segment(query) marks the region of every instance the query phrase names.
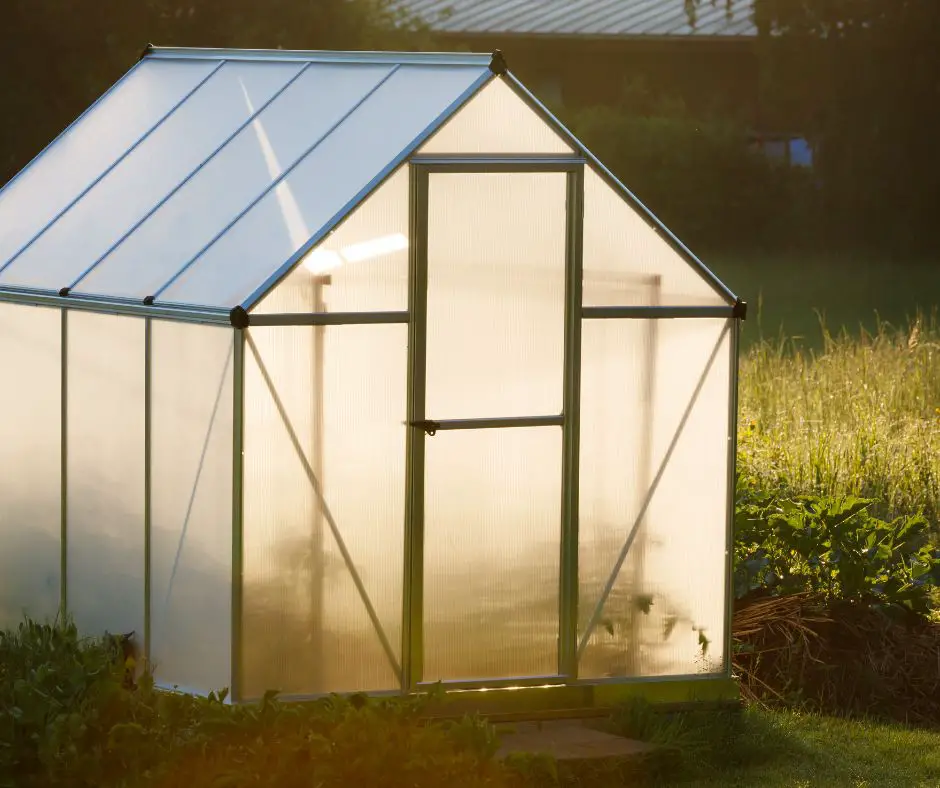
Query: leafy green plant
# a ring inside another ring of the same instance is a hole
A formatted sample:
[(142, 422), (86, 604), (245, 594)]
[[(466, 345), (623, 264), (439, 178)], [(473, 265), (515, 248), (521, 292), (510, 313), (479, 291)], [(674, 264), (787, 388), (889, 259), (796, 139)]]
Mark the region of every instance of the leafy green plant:
[(890, 522), (879, 519), (870, 512), (876, 501), (848, 496), (838, 498), (809, 495), (791, 496), (762, 492), (746, 482), (739, 485), (735, 525), (735, 587), (738, 598), (758, 589), (778, 594), (812, 591), (843, 601), (880, 603), (904, 607), (922, 615), (930, 612), (932, 587), (940, 585), (940, 551), (931, 545), (929, 522), (920, 515), (901, 516)]
[(62, 785), (78, 788), (156, 787), (319, 786), (375, 785), (429, 788), (444, 785), (466, 788), (516, 785), (516, 775), (493, 758), (499, 745), (495, 731), (483, 720), (474, 716), (446, 722), (428, 722), (429, 706), (438, 702), (439, 692), (406, 698), (329, 697), (304, 704), (279, 702), (276, 692), (267, 692), (258, 704), (231, 705), (224, 689), (205, 698), (158, 690), (145, 668), (132, 688), (125, 680), (126, 661), (119, 638), (81, 639), (72, 623), (40, 624), (26, 620), (14, 631), (0, 632), (0, 786), (22, 788)]

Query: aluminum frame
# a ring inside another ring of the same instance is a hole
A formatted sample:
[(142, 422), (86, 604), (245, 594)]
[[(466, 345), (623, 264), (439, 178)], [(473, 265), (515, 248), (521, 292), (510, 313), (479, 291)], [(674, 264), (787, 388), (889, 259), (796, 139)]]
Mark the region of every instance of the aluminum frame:
[(144, 644), (143, 651), (147, 665), (151, 665), (152, 629), (151, 608), (152, 604), (152, 449), (152, 319), (146, 317), (144, 343), (145, 350), (144, 369), (144, 541)]
[(581, 310), (581, 318), (586, 319), (677, 319), (700, 318), (733, 318), (735, 306), (583, 306)]
[(573, 679), (578, 676), (577, 631), (579, 596), (579, 523), (580, 477), (581, 379), (582, 326), (581, 311), (583, 285), (583, 238), (584, 176), (583, 165), (568, 173), (566, 209), (566, 287), (565, 328), (563, 424), (563, 463), (561, 512), (562, 520), (559, 563), (560, 571), (558, 673)]
[[(577, 615), (576, 599), (577, 573), (577, 514), (571, 511), (577, 504), (576, 485), (577, 459), (568, 454), (577, 450), (579, 417), (568, 411), (579, 399), (579, 373), (570, 372), (576, 359), (580, 361), (581, 237), (581, 215), (583, 200), (583, 160), (577, 157), (507, 155), (479, 157), (455, 156), (411, 157), (411, 225), (413, 241), (410, 248), (409, 349), (406, 492), (405, 608), (403, 614), (403, 677), (403, 691), (412, 692), (438, 684), (453, 688), (479, 688), (524, 682), (563, 684), (570, 676), (564, 672), (563, 660), (573, 662)], [(563, 429), (562, 468), (562, 498), (559, 511), (562, 558), (559, 568), (559, 602), (557, 672), (548, 677), (435, 682), (424, 681), (423, 668), (425, 440), (439, 430), (454, 430), (537, 427), (559, 426)], [(484, 174), (533, 173), (543, 172), (566, 173), (565, 310), (563, 376), (563, 414), (552, 416), (432, 420), (426, 419), (428, 247), (429, 186), (431, 174), (479, 173)], [(573, 531), (575, 542), (574, 554), (564, 554)]]
[(60, 539), (60, 598), (61, 614), (63, 619), (68, 613), (68, 441), (68, 310), (63, 308), (60, 312), (60, 355), (60, 398)]
[(243, 672), (243, 601), (244, 563), (243, 559), (244, 493), (244, 448), (245, 356), (246, 334), (244, 329), (235, 329), (233, 340), (233, 439), (232, 466), (232, 494), (231, 613), (230, 697), (233, 703), (241, 701), (244, 682)]
[(358, 325), (371, 324), (407, 324), (409, 320), (409, 311), (383, 311), (381, 312), (325, 312), (303, 313), (250, 314), (248, 318), (249, 327), (294, 326)]
[(180, 321), (232, 326), (232, 310), (225, 309), (162, 305), (149, 305), (130, 299), (103, 298), (90, 296), (60, 295), (52, 292), (23, 288), (0, 287), (0, 302), (53, 307), (73, 311), (89, 311), (97, 313), (141, 317), (163, 318)]
[(332, 63), (425, 65), (437, 64), (444, 65), (488, 66), (492, 60), (492, 53), (414, 52), (384, 52), (362, 51), (340, 52), (325, 50), (291, 50), (166, 47), (148, 45), (140, 59), (232, 60), (302, 61)]
[(739, 374), (741, 320), (734, 319), (731, 326), (730, 359), (729, 410), (728, 438), (729, 442), (727, 467), (728, 479), (728, 495), (727, 502), (728, 516), (726, 530), (726, 609), (724, 637), (725, 653), (725, 674), (728, 678), (732, 677), (733, 638), (732, 634), (735, 599), (735, 588), (733, 551), (734, 547), (734, 528), (736, 509), (737, 453)]

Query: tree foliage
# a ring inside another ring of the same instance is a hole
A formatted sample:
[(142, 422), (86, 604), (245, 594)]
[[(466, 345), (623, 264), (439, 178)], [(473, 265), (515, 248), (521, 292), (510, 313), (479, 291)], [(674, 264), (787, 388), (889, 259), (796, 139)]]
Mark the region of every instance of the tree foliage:
[[(940, 157), (933, 151), (940, 93), (940, 4), (935, 0), (752, 0), (752, 14), (760, 35), (763, 63), (765, 124), (789, 124), (810, 135), (817, 148), (816, 169), (823, 184), (824, 215), (840, 240), (866, 246), (880, 244), (895, 250), (937, 250), (933, 229), (935, 206), (940, 204)], [(684, 0), (691, 12), (704, 3), (719, 4), (728, 0)], [(739, 13), (740, 2), (727, 6)]]

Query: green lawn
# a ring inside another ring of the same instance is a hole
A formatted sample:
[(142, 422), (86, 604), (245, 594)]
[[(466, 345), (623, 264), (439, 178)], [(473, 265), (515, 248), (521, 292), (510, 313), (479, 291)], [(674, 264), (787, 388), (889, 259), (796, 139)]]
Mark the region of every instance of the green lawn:
[(683, 786), (760, 786), (768, 788), (779, 786), (849, 786), (856, 788), (940, 786), (940, 731), (914, 730), (898, 726), (834, 719), (793, 712), (769, 712), (751, 709), (744, 713), (734, 735), (704, 755), (701, 762), (683, 764), (679, 773), (668, 776), (664, 784)]
[[(648, 706), (640, 704), (627, 707), (613, 719), (613, 730), (626, 736), (660, 745), (652, 760), (623, 776), (625, 784), (632, 784), (714, 788), (732, 786), (790, 787), (803, 786), (931, 788), (940, 787), (940, 730), (919, 730), (898, 725), (832, 718), (792, 711), (770, 711), (751, 706), (740, 713), (698, 711), (669, 716), (656, 713)], [(565, 783), (593, 788), (614, 784), (601, 773), (588, 771)]]
[(790, 336), (804, 337), (812, 345), (818, 344), (820, 335), (817, 311), (824, 314), (827, 326), (834, 331), (843, 326), (855, 334), (861, 325), (870, 331), (876, 327), (876, 313), (883, 319), (900, 326), (919, 308), (925, 312), (940, 307), (940, 259), (896, 261), (844, 254), (828, 256), (816, 254), (728, 254), (703, 252), (700, 257), (734, 292), (749, 303), (749, 315), (743, 334), (743, 343), (748, 344), (760, 336), (775, 336), (781, 329)]

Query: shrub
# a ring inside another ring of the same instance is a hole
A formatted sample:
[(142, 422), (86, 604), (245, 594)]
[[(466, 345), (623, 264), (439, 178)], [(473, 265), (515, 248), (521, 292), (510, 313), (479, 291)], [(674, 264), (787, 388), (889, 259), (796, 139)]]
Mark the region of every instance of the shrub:
[(227, 705), (225, 691), (203, 698), (158, 690), (145, 670), (133, 689), (125, 681), (126, 664), (118, 637), (82, 640), (71, 623), (40, 624), (27, 620), (14, 631), (0, 632), (0, 786), (128, 787), (137, 786), (203, 788), (229, 786), (318, 786), (377, 785), (419, 788), (443, 785), (468, 788), (509, 786), (517, 776), (493, 758), (497, 747), (496, 733), (484, 722), (472, 717), (453, 722), (427, 722), (424, 718), (434, 697), (379, 699), (332, 697), (304, 704), (283, 704), (270, 692), (257, 704)]
[(759, 491), (746, 483), (739, 485), (735, 524), (735, 591), (739, 598), (757, 590), (778, 594), (816, 592), (840, 601), (874, 603), (903, 607), (920, 614), (929, 613), (933, 587), (940, 584), (940, 551), (931, 545), (929, 523), (921, 516), (904, 516), (887, 523), (869, 512), (875, 501), (848, 497), (838, 499), (807, 495), (790, 497)]

